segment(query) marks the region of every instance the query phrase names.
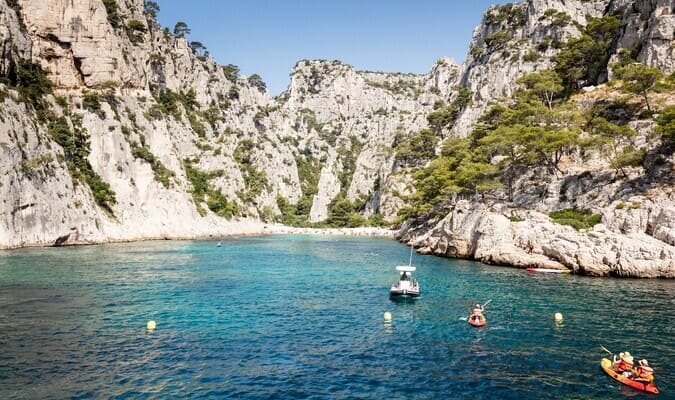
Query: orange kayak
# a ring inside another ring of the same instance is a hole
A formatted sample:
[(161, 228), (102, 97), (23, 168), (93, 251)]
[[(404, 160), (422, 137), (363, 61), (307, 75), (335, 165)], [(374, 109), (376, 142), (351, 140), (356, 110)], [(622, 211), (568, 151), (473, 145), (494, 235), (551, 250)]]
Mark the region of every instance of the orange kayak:
[(612, 361), (604, 357), (601, 361), (601, 367), (609, 376), (623, 384), (635, 389), (643, 391), (654, 394), (658, 394), (659, 390), (658, 389), (653, 382), (646, 382), (632, 379), (614, 370)]
[(477, 319), (475, 318), (476, 316), (475, 315), (471, 315), (468, 319), (469, 324), (470, 324), (477, 327), (484, 326), (486, 323), (486, 319), (483, 315), (479, 315)]

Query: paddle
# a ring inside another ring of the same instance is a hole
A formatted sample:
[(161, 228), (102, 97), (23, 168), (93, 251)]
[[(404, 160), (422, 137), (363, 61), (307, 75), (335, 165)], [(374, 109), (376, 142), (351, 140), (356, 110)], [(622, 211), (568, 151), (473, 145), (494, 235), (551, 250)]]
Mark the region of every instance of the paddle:
[(482, 309), (483, 308), (492, 301), (491, 299), (489, 300), (485, 303), (482, 305)]
[(601, 348), (608, 353), (613, 355), (616, 354), (610, 351), (602, 345), (600, 345)]

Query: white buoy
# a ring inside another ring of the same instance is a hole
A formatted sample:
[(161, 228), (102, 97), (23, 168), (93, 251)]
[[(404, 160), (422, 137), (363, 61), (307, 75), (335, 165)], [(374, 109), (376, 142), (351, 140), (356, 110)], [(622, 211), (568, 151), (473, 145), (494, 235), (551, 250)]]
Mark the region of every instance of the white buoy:
[(390, 312), (385, 312), (384, 315), (384, 320), (386, 321), (390, 321), (392, 320), (392, 316)]
[(156, 327), (156, 322), (153, 320), (152, 320), (147, 323), (147, 330), (151, 331), (155, 329)]
[(556, 322), (561, 322), (563, 320), (563, 316), (562, 314), (558, 312), (559, 313), (555, 313), (554, 317)]

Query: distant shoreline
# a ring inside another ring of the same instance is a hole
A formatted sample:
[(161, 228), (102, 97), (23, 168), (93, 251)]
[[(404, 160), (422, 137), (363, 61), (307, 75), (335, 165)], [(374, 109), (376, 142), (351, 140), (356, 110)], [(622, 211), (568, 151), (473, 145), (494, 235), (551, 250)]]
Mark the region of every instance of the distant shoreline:
[(67, 241), (57, 246), (52, 243), (27, 243), (20, 246), (14, 246), (0, 247), (0, 251), (8, 251), (29, 248), (55, 247), (85, 246), (120, 243), (131, 243), (149, 241), (176, 241), (199, 240), (216, 240), (234, 237), (245, 237), (279, 235), (312, 235), (366, 237), (376, 237), (394, 239), (398, 230), (373, 227), (341, 228), (304, 228), (273, 224), (260, 224), (247, 225), (247, 229), (236, 230), (236, 229), (207, 234), (184, 236), (169, 236), (171, 235), (141, 237), (124, 239), (112, 238), (105, 240), (89, 240), (83, 239), (72, 241)]

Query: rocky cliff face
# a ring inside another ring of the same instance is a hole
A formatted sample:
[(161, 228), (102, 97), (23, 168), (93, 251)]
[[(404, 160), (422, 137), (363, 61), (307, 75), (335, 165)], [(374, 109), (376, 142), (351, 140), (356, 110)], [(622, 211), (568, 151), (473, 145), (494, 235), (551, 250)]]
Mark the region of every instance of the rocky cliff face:
[[(104, 2), (96, 0), (42, 2), (26, 0), (8, 3), (0, 0), (0, 75), (7, 77), (2, 90), (2, 177), (2, 247), (52, 243), (58, 238), (73, 232), (80, 241), (125, 240), (162, 237), (188, 237), (232, 231), (233, 221), (270, 219), (279, 213), (278, 198), (292, 204), (305, 200), (310, 221), (326, 220), (329, 203), (338, 197), (365, 202), (361, 212), (366, 216), (382, 212), (391, 219), (402, 201), (385, 182), (404, 180), (392, 176), (392, 143), (426, 126), (425, 115), (440, 96), (450, 96), (458, 67), (450, 60), (442, 60), (425, 76), (357, 71), (337, 61), (300, 61), (294, 70), (289, 90), (277, 99), (270, 99), (263, 84), (240, 76), (229, 66), (222, 67), (192, 48), (187, 40), (162, 30), (153, 18), (144, 13), (142, 0)], [(18, 75), (29, 70), (32, 80), (38, 75), (31, 63), (43, 70), (53, 89), (29, 99), (22, 93)], [(80, 132), (89, 144), (72, 145)]]
[[(535, 0), (491, 8), (475, 31), (467, 61), (461, 66), (442, 58), (424, 75), (358, 71), (338, 61), (300, 60), (292, 71), (290, 89), (272, 100), (259, 80), (239, 76), (235, 67), (218, 65), (199, 48), (161, 28), (140, 0), (52, 0), (0, 0), (0, 247), (76, 242), (191, 237), (237, 232), (263, 232), (265, 222), (290, 213), (314, 222), (331, 219), (331, 208), (349, 200), (363, 217), (378, 215), (392, 221), (412, 190), (411, 171), (426, 160), (406, 165), (396, 160), (400, 145), (430, 126), (426, 116), (440, 105), (449, 104), (459, 97), (458, 86), (470, 89), (471, 102), (460, 110), (453, 124), (434, 133), (437, 137), (466, 136), (490, 103), (513, 94), (516, 80), (524, 74), (550, 67), (563, 42), (580, 34), (589, 17), (621, 13), (621, 34), (612, 52), (613, 61), (623, 48), (640, 61), (669, 73), (673, 71), (673, 8), (668, 0), (608, 1)], [(433, 254), (476, 258), (487, 262), (525, 265), (528, 256), (536, 257), (535, 264), (564, 266), (587, 274), (633, 276), (672, 276), (673, 215), (671, 191), (624, 191), (626, 180), (615, 180), (605, 164), (573, 159), (567, 175), (535, 183), (537, 171), (516, 180), (509, 200), (488, 204), (479, 201), (459, 218), (459, 208), (442, 220), (405, 225), (402, 236)], [(541, 213), (572, 205), (569, 198), (583, 198), (603, 213), (604, 228), (573, 236), (574, 246), (545, 238), (569, 235), (564, 228), (552, 226)], [(517, 244), (530, 229), (540, 245), (524, 257)], [(657, 146), (649, 137), (654, 126), (645, 125), (639, 135), (643, 147)], [(659, 259), (634, 270), (627, 266), (630, 259), (648, 260)], [(505, 215), (527, 215), (523, 223), (505, 223)], [(640, 208), (617, 209), (618, 201), (643, 204)], [(612, 190), (586, 190), (601, 183)], [(614, 250), (597, 245), (605, 239)]]

